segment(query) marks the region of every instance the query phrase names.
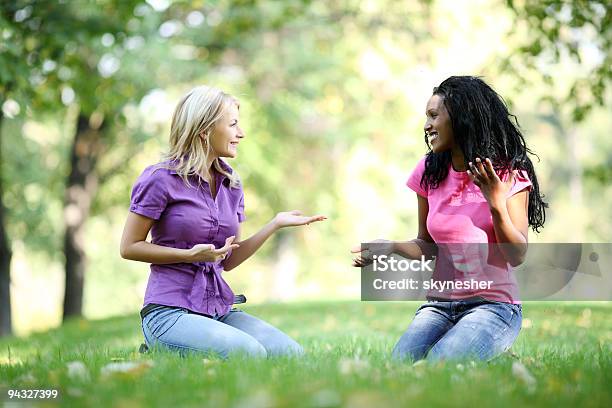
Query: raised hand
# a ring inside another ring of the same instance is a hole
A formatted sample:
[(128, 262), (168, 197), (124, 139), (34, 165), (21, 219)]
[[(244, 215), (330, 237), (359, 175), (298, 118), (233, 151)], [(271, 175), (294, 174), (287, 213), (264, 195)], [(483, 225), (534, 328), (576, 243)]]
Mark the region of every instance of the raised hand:
[(394, 252), (395, 248), (394, 241), (391, 241), (383, 239), (377, 239), (367, 243), (356, 245), (351, 249), (351, 253), (356, 254), (353, 260), (352, 266), (359, 267), (365, 266), (373, 262), (371, 249), (374, 249), (377, 255), (389, 255)]
[(278, 213), (273, 220), (276, 227), (281, 228), (285, 227), (307, 225), (314, 222), (322, 221), (327, 219), (327, 217), (322, 215), (310, 216), (305, 216), (298, 210), (292, 210), (294, 211), (282, 212)]
[(508, 192), (512, 186), (513, 182), (513, 173), (511, 172), (507, 181), (503, 182), (495, 172), (491, 161), (487, 158), (484, 163), (477, 157), (475, 166), (471, 161), (469, 164), (470, 168), (467, 172), (470, 178), (480, 189), (483, 195), (487, 201), (490, 207), (500, 204), (505, 204)]
[(216, 249), (213, 244), (197, 244), (188, 250), (188, 262), (215, 262), (223, 260), (227, 255), (228, 252), (240, 246), (232, 243), (236, 236), (231, 236), (226, 239), (225, 244), (222, 248)]

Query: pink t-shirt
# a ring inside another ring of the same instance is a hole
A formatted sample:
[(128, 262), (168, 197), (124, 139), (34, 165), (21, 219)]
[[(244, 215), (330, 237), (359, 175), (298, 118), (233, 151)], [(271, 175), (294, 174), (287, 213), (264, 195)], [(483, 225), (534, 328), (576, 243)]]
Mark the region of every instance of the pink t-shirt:
[[(425, 189), (419, 184), (425, 169), (425, 158), (421, 158), (406, 183), (409, 188), (428, 200), (429, 208), (427, 219), (427, 226), (429, 234), (438, 245), (439, 251), (432, 279), (443, 281), (463, 281), (467, 283), (471, 280), (484, 281), (475, 289), (434, 290), (428, 291), (428, 297), (455, 299), (478, 296), (491, 300), (513, 303), (520, 303), (516, 281), (512, 272), (512, 267), (506, 262), (501, 253), (494, 245), (487, 245), (497, 242), (493, 225), (492, 216), (487, 202), (480, 190), (470, 179), (467, 172), (457, 172), (450, 164), (448, 176), (434, 189)], [(525, 172), (515, 170), (513, 185), (508, 193), (508, 198), (525, 189), (531, 190), (532, 183)], [(481, 289), (485, 282), (491, 282), (486, 289)]]

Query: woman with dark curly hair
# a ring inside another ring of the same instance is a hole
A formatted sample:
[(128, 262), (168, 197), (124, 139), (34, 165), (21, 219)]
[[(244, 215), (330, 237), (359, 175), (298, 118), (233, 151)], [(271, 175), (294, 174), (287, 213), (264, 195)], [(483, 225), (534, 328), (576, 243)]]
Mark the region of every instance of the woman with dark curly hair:
[[(437, 256), (432, 282), (453, 283), (427, 292), (427, 302), (417, 310), (415, 317), (393, 350), (393, 358), (416, 360), (427, 358), (433, 360), (470, 358), (488, 360), (508, 349), (519, 335), (522, 318), (522, 309), (512, 267), (522, 264), (527, 250), (529, 225), (536, 232), (544, 225), (547, 204), (543, 201), (533, 165), (527, 154), (533, 154), (527, 147), (515, 116), (510, 114), (502, 98), (480, 78), (468, 76), (451, 76), (435, 88), (426, 108), (425, 141), (430, 151), (418, 162), (406, 185), (417, 193), (419, 229), (417, 239), (405, 242), (375, 240), (377, 252), (396, 253), (410, 259)], [(363, 255), (364, 246), (352, 250), (359, 254), (354, 261), (354, 266), (362, 266), (370, 262), (370, 257)]]

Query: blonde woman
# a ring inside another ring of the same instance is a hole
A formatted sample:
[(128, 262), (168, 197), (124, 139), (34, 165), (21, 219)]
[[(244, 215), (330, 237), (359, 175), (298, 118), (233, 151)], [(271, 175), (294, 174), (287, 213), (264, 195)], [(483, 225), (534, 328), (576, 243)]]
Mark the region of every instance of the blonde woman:
[[(237, 353), (260, 357), (303, 353), (300, 345), (278, 329), (259, 319), (232, 307), (236, 296), (223, 278), (223, 272), (231, 270), (253, 255), (272, 234), (280, 228), (304, 225), (323, 220), (325, 216), (304, 216), (298, 211), (280, 212), (257, 233), (245, 240), (241, 240), (239, 224), (245, 220), (243, 190), (237, 174), (221, 158), (236, 158), (238, 146), (245, 136), (239, 124), (239, 104), (236, 99), (217, 88), (202, 86), (193, 89), (180, 100), (173, 116), (170, 135), (170, 149), (163, 161), (146, 168), (136, 182), (132, 190), (130, 210), (123, 233), (120, 250), (122, 258), (151, 263), (150, 274), (141, 313), (142, 327), (146, 345), (174, 350), (183, 354), (190, 351), (212, 353), (225, 357)], [(152, 237), (151, 242), (145, 241), (150, 231)]]

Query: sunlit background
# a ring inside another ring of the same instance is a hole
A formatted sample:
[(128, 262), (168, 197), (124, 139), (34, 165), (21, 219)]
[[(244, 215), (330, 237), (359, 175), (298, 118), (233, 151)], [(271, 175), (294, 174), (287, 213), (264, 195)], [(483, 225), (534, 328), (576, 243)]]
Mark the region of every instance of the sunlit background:
[[(515, 2), (514, 10), (506, 1), (348, 1), (340, 3), (323, 1), (145, 1), (64, 2), (55, 6), (56, 32), (45, 31), (44, 6), (3, 7), (0, 78), (2, 82), (1, 165), (5, 228), (13, 254), (10, 266), (13, 330), (18, 336), (61, 324), (66, 271), (65, 234), (68, 229), (83, 250), (84, 279), (83, 314), (89, 319), (136, 312), (142, 305), (149, 265), (120, 259), (118, 248), (133, 183), (145, 166), (156, 163), (167, 146), (169, 124), (176, 101), (195, 84), (216, 85), (238, 97), (245, 136), (236, 159), (230, 163), (244, 179), (247, 222), (242, 226), (245, 237), (255, 232), (279, 211), (296, 209), (329, 216), (326, 222), (278, 233), (251, 259), (225, 276), (236, 293), (245, 293), (251, 303), (313, 299), (359, 299), (360, 288), (359, 270), (351, 267), (350, 247), (369, 238), (412, 239), (417, 233), (416, 196), (404, 185), (409, 173), (426, 150), (423, 135), (425, 105), (433, 87), (450, 75), (482, 75), (508, 102), (521, 125), (529, 147), (540, 157), (532, 157), (549, 210), (544, 231), (529, 236), (531, 242), (609, 242), (612, 232), (612, 165), (612, 152), (609, 77), (609, 39), (592, 24), (579, 24), (570, 6), (546, 8), (544, 17), (527, 7), (539, 2)], [(82, 164), (85, 181), (79, 185), (70, 180), (72, 150), (94, 157), (92, 167)], [(556, 42), (538, 40), (530, 24), (560, 28)], [(611, 11), (595, 1), (589, 8), (595, 21)], [(98, 24), (70, 24), (97, 18)]]

